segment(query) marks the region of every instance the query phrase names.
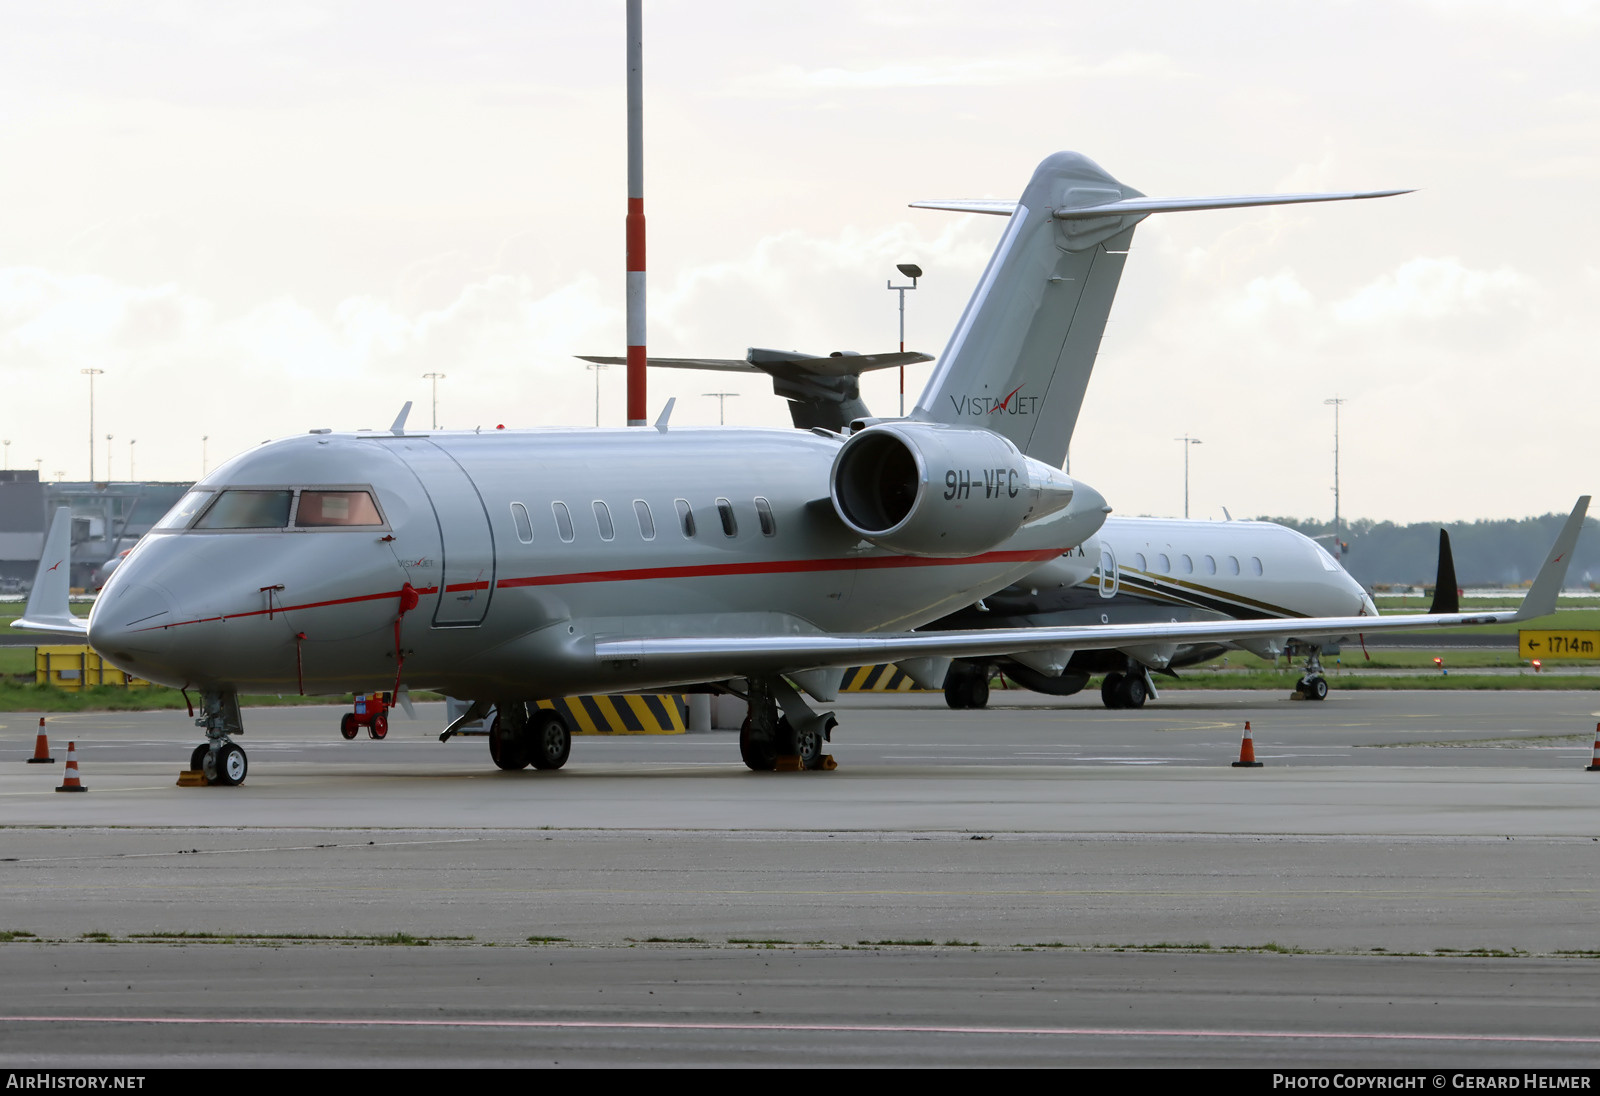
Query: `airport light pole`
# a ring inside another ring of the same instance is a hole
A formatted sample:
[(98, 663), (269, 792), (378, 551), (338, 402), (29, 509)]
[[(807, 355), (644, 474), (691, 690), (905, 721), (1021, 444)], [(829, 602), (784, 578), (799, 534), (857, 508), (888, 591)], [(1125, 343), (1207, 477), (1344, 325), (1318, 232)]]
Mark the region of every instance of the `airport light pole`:
[[(911, 279), (911, 284), (907, 286), (894, 286), (891, 278), (886, 281), (887, 289), (898, 292), (899, 304), (899, 349), (903, 353), (905, 349), (904, 326), (905, 304), (905, 292), (917, 289), (917, 281), (924, 273), (917, 264), (907, 263), (897, 264), (897, 270), (903, 275)], [(905, 365), (899, 366), (899, 415), (903, 418), (905, 414)]]
[(741, 393), (731, 392), (709, 392), (702, 395), (719, 399), (719, 425), (725, 425), (725, 399), (731, 397), (737, 397)]
[(136, 443), (136, 439), (129, 439), (130, 456), (129, 461), (129, 477), (131, 482), (136, 479), (135, 468), (134, 447)]
[(1341, 535), (1339, 459), (1339, 409), (1347, 399), (1335, 397), (1323, 400), (1324, 404), (1333, 406), (1335, 412), (1334, 435), (1335, 446), (1334, 451), (1334, 480), (1333, 491), (1335, 498), (1334, 529), (1335, 555), (1339, 554), (1339, 547), (1342, 543)]
[(207, 455), (207, 449), (208, 435), (202, 437), (202, 479), (208, 470)]
[(104, 373), (104, 369), (94, 368), (83, 368), (79, 372), (89, 377), (89, 447), (90, 481), (94, 481), (94, 378)]
[(9, 471), (9, 447), (11, 443), (10, 439), (3, 439), (4, 455), (4, 469)]
[(1185, 434), (1181, 437), (1173, 439), (1184, 443), (1184, 518), (1189, 519), (1189, 446), (1202, 444), (1201, 440)]
[(437, 411), (437, 383), (439, 379), (444, 379), (446, 375), (440, 372), (429, 372), (422, 375), (423, 379), (429, 379), (432, 383), (432, 429), (438, 430)]
[(105, 437), (107, 444), (107, 483), (113, 479), (113, 464), (114, 452), (112, 448), (113, 434), (109, 433)]
[(609, 367), (605, 364), (599, 363), (587, 363), (585, 368), (594, 372), (595, 380), (595, 427), (600, 426), (600, 371)]

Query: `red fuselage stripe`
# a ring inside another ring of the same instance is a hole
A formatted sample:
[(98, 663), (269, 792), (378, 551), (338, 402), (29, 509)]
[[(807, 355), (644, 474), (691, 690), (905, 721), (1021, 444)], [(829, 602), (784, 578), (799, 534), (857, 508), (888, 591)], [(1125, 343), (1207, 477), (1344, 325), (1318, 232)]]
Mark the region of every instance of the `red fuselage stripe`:
[[(495, 584), (497, 588), (507, 588), (668, 579), (915, 567), (956, 566), (1030, 562), (1041, 562), (1059, 555), (1060, 549), (992, 552), (977, 556), (957, 558), (934, 558), (895, 556), (793, 560), (598, 571), (504, 579)], [(390, 591), (230, 614), (152, 626), (151, 631), (191, 624), (245, 618), (400, 597), (400, 589)], [(481, 581), (446, 585), (443, 590), (448, 593), (489, 589), (489, 582)], [(439, 586), (416, 588), (419, 595), (439, 593)]]

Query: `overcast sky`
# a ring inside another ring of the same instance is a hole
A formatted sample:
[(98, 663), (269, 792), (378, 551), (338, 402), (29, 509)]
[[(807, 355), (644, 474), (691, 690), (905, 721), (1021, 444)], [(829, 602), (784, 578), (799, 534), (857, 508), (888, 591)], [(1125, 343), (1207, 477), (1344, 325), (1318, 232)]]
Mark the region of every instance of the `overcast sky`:
[[(927, 274), (907, 303), (907, 346), (939, 353), (1004, 224), (999, 218), (907, 209), (918, 198), (1015, 197), (1045, 154), (1073, 148), (1152, 196), (1418, 186), (1411, 196), (1331, 206), (1160, 215), (1141, 224), (1073, 445), (1072, 468), (1127, 514), (1182, 514), (1183, 433), (1191, 434), (1191, 514), (1332, 516), (1333, 396), (1341, 396), (1343, 515), (1402, 521), (1517, 516), (1563, 509), (1596, 485), (1600, 263), (1600, 3), (1473, 0), (1157, 3), (662, 3), (645, 3), (646, 188), (652, 353), (740, 357), (748, 346), (881, 352), (897, 343), (894, 263), (914, 260)], [(595, 379), (572, 354), (623, 353), (624, 47), (622, 3), (145, 3), (0, 6), (0, 419), (10, 466), (88, 476), (88, 368), (96, 368), (96, 477), (128, 475), (188, 480), (226, 457), (263, 439), (316, 427), (385, 427), (407, 398), (427, 425), (430, 371), (439, 371), (439, 421), (448, 427), (593, 423)], [(676, 395), (675, 424), (715, 424), (722, 389), (730, 425), (787, 425), (787, 412), (763, 380), (662, 372), (651, 376), (650, 414)], [(600, 376), (601, 422), (624, 420), (621, 369)], [(878, 375), (863, 387), (875, 411), (896, 412), (894, 377)], [(908, 407), (928, 372), (912, 370)]]

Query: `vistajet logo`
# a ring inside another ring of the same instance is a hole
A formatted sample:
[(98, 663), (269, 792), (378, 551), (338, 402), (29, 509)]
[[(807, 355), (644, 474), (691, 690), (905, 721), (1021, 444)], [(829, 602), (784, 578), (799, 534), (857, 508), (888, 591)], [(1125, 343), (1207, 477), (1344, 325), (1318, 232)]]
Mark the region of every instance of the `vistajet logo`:
[(1022, 394), (1022, 384), (1002, 398), (976, 395), (949, 395), (956, 414), (960, 416), (980, 417), (997, 414), (1022, 415), (1034, 415), (1038, 413), (1041, 396)]

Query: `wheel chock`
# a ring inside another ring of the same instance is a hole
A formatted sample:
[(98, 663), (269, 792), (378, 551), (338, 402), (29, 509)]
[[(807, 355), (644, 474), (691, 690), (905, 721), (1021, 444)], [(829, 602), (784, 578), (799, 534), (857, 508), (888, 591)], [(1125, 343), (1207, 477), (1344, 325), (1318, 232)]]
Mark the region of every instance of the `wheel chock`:
[(780, 755), (776, 759), (773, 771), (782, 772), (796, 772), (803, 771), (803, 763), (800, 755)]
[(1256, 761), (1253, 749), (1253, 743), (1250, 722), (1246, 720), (1244, 728), (1239, 760), (1233, 763), (1231, 767), (1264, 767), (1263, 763)]
[(50, 756), (44, 717), (39, 718), (34, 756), (28, 759), (27, 763), (33, 764), (46, 763), (55, 763), (56, 759)]
[(837, 769), (838, 765), (834, 757), (828, 754), (822, 755), (816, 768), (820, 771), (833, 771)]
[(176, 787), (205, 787), (210, 785), (202, 770), (190, 769), (179, 772)]
[(69, 741), (63, 784), (54, 789), (58, 792), (84, 792), (88, 790), (80, 781), (77, 763), (75, 756), (75, 742)]

